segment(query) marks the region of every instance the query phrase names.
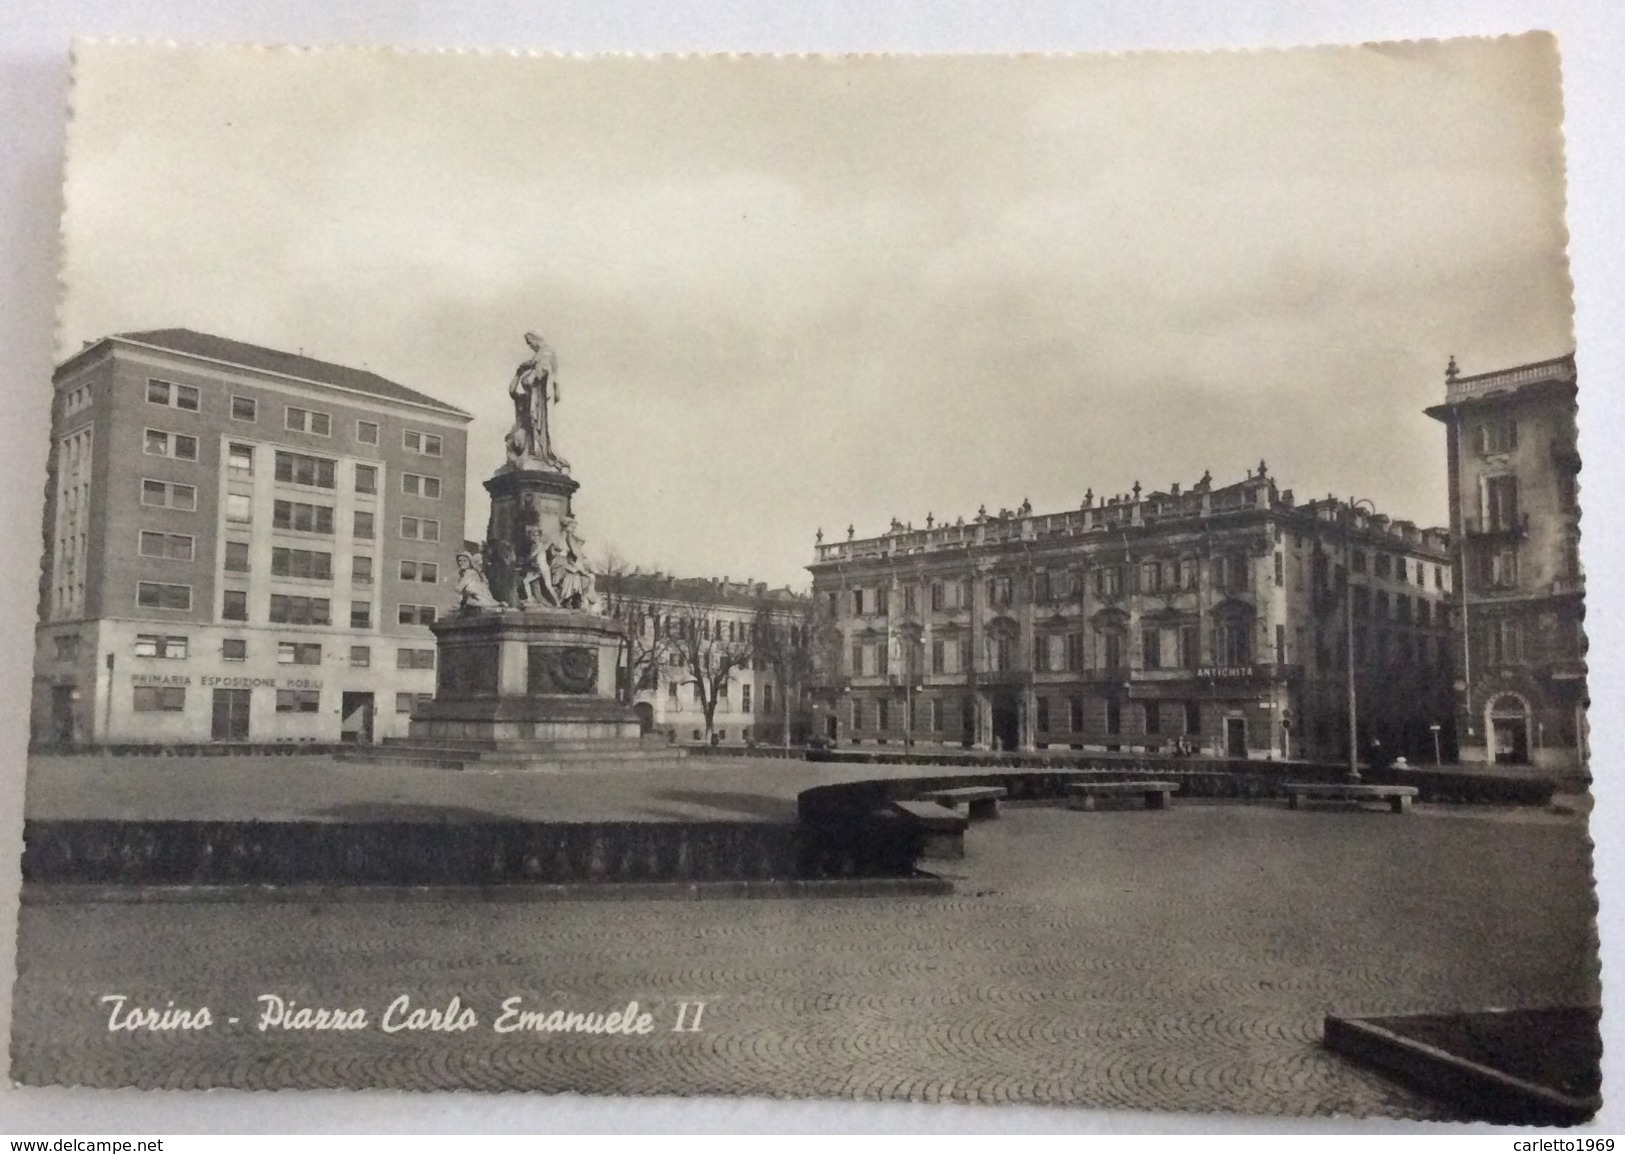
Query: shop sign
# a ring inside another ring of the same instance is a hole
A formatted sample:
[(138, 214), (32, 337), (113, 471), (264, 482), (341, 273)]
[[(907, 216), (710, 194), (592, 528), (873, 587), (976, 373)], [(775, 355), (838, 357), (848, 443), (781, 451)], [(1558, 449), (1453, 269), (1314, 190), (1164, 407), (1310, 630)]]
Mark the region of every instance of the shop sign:
[(1197, 679), (1208, 680), (1238, 680), (1249, 679), (1255, 676), (1256, 670), (1254, 666), (1222, 666), (1200, 667), (1196, 670)]

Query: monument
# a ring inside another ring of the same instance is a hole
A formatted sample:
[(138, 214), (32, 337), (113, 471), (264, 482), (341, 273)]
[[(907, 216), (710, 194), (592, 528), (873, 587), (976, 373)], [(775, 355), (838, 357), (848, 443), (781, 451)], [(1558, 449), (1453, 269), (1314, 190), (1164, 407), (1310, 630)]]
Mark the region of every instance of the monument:
[(437, 641), (436, 696), (411, 714), (409, 745), (480, 751), (481, 766), (511, 762), (523, 769), (566, 755), (607, 756), (661, 752), (669, 758), (663, 743), (641, 741), (638, 717), (618, 696), (617, 673), (624, 632), (622, 623), (604, 614), (570, 502), (579, 485), (552, 443), (548, 410), (559, 398), (556, 355), (538, 333), (525, 334), (533, 355), (518, 366), (508, 387), (516, 418), (505, 439), (507, 461), (484, 483), (491, 501), (487, 533), (481, 550), (458, 554), (457, 606), (431, 626)]

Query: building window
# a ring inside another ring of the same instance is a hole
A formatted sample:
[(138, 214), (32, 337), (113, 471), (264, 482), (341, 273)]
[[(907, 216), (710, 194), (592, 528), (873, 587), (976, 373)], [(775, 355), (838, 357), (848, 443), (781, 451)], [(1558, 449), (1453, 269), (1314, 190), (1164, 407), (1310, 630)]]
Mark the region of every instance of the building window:
[(890, 700), (886, 698), (880, 698), (877, 702), (877, 717), (876, 728), (880, 731), (888, 731), (891, 727), (891, 719)]
[(373, 580), (373, 560), (371, 556), (357, 555), (352, 558), (352, 569), (351, 580), (353, 585), (371, 585)]
[(1235, 667), (1247, 665), (1252, 661), (1250, 623), (1242, 621), (1224, 621), (1219, 624), (1216, 639), (1216, 661), (1220, 666)]
[(188, 638), (183, 636), (171, 636), (139, 634), (135, 637), (134, 655), (138, 657), (166, 659), (185, 659), (188, 655)]
[(397, 669), (401, 670), (424, 669), (433, 669), (435, 665), (435, 650), (431, 648), (426, 649), (418, 648), (398, 648), (397, 653)]
[(398, 623), (402, 625), (431, 625), (436, 619), (436, 611), (435, 606), (398, 603)]
[(1358, 574), (1365, 574), (1367, 571), (1367, 556), (1364, 550), (1354, 550), (1351, 555), (1350, 566), (1352, 572)]
[(144, 557), (189, 561), (193, 559), (194, 551), (194, 539), (191, 535), (173, 534), (152, 531), (141, 531), (139, 535), (139, 553)]
[(400, 520), (400, 535), (403, 539), (436, 542), (440, 539), (440, 524), (438, 520), (434, 520), (403, 516)]
[(199, 389), (193, 386), (181, 385), (149, 378), (147, 389), (147, 399), (149, 403), (171, 407), (181, 410), (195, 412), (199, 410)]
[(279, 482), (329, 489), (335, 489), (336, 461), (278, 450), (275, 454), (275, 479)]
[(228, 471), (239, 476), (251, 476), (254, 471), (254, 446), (238, 443), (229, 443), (228, 448)]
[(275, 500), (273, 510), (273, 526), (278, 529), (329, 535), (333, 535), (333, 508), (328, 506), (281, 500)]
[(1095, 573), (1096, 595), (1103, 597), (1116, 597), (1121, 595), (1123, 591), (1123, 576), (1122, 567), (1118, 565), (1101, 566)]
[(276, 713), (317, 713), (320, 709), (320, 691), (308, 689), (277, 689), (276, 694)]
[(1142, 629), (1142, 668), (1149, 670), (1159, 670), (1162, 666), (1161, 630), (1156, 628)]
[(227, 541), (224, 545), (224, 567), (225, 572), (244, 573), (250, 572), (250, 564), (249, 543), (240, 541)]
[(359, 494), (366, 494), (373, 495), (377, 493), (377, 485), (378, 469), (373, 465), (357, 464), (355, 468), (355, 491)]
[(1181, 625), (1178, 631), (1178, 664), (1180, 668), (1191, 669), (1197, 668), (1200, 660), (1198, 627), (1194, 624)]
[(854, 615), (864, 615), (864, 590), (858, 589), (852, 591), (853, 609)]
[(945, 586), (939, 582), (933, 582), (930, 587), (930, 607), (932, 611), (942, 611), (945, 606)]
[(370, 646), (352, 646), (349, 650), (349, 663), (352, 668), (370, 668)]
[(196, 488), (190, 485), (143, 478), (141, 494), (141, 504), (153, 507), (159, 507), (190, 511), (196, 509)]
[(73, 634), (62, 634), (54, 637), (56, 661), (71, 661), (78, 658), (80, 647), (80, 637)]
[(969, 637), (964, 637), (959, 640), (959, 672), (966, 673), (972, 671), (974, 659), (974, 647)]
[(1487, 477), (1484, 482), (1485, 527), (1490, 530), (1503, 530), (1515, 528), (1518, 522), (1518, 508), (1517, 477), (1509, 475)]
[(1160, 703), (1155, 701), (1148, 701), (1143, 703), (1144, 719), (1144, 732), (1148, 735), (1157, 735), (1161, 733), (1161, 714)]
[(1103, 643), (1102, 649), (1103, 667), (1108, 670), (1120, 670), (1127, 667), (1126, 636), (1121, 630), (1112, 629), (1105, 632), (1102, 637)]
[(360, 443), (375, 445), (379, 443), (379, 425), (375, 422), (358, 420), (356, 424), (356, 440)]
[[(1274, 552), (1274, 584), (1279, 587), (1284, 585), (1284, 555), (1280, 552)], [(1300, 564), (1299, 575), (1299, 584), (1301, 587), (1301, 566)]]
[(437, 457), (442, 456), (442, 436), (414, 430), (404, 430), (403, 435), (403, 446), (406, 451), (423, 455)]
[(1392, 574), (1392, 556), (1382, 553), (1376, 553), (1374, 557), (1374, 575), (1379, 578), (1390, 578)]
[(1199, 567), (1196, 558), (1182, 558), (1178, 563), (1178, 581), (1180, 590), (1192, 591), (1197, 589), (1199, 584)]
[(138, 606), (142, 608), (183, 611), (191, 610), (192, 589), (190, 585), (149, 582), (138, 582), (137, 595)]
[(1011, 640), (1007, 637), (998, 637), (993, 640), (993, 653), (994, 671), (999, 672), (1009, 672), (1013, 667), (1013, 646)]
[(1036, 730), (1041, 733), (1047, 733), (1050, 729), (1050, 703), (1047, 697), (1041, 696), (1036, 699)]
[(1516, 588), (1518, 581), (1517, 549), (1511, 545), (1482, 550), (1479, 555), (1480, 571), (1480, 581), (1483, 586), (1491, 588)]
[(1071, 632), (1065, 635), (1064, 643), (1065, 651), (1065, 670), (1074, 672), (1082, 670), (1084, 666), (1083, 637), (1080, 632)]
[(432, 694), (402, 692), (396, 694), (396, 713), (402, 715), (409, 715), (418, 707), (427, 703), (432, 700)]
[(1275, 628), (1275, 659), (1278, 663), (1287, 664), (1288, 660), (1286, 636), (1286, 626), (1278, 623)]
[(322, 646), (318, 643), (278, 642), (278, 664), (321, 665), (322, 653)]
[(352, 601), (350, 616), (350, 627), (358, 629), (370, 628), (371, 622), (370, 601)]
[(247, 591), (227, 589), (223, 591), (223, 597), (221, 615), (222, 620), (244, 622), (248, 621), (247, 598)]
[(257, 422), (257, 402), (254, 398), (237, 395), (233, 395), (231, 403), (231, 419), (246, 422)]
[(931, 655), (931, 673), (936, 674), (946, 673), (946, 645), (943, 639), (938, 638), (932, 640)]
[(1224, 556), (1217, 559), (1220, 576), (1220, 589), (1229, 592), (1238, 592), (1247, 590), (1250, 584), (1249, 563), (1246, 555), (1238, 553)]
[(330, 600), (326, 598), (273, 594), (270, 598), (270, 621), (275, 624), (330, 625)]
[(1106, 730), (1109, 735), (1117, 735), (1121, 733), (1122, 725), (1122, 711), (1120, 701), (1114, 698), (1106, 700)]
[(277, 576), (329, 581), (332, 577), (332, 555), (328, 552), (276, 547), (272, 551), (272, 574)]
[(433, 562), (425, 562), (410, 560), (401, 560), (399, 572), (401, 581), (435, 584), (438, 580), (438, 564)]
[(374, 513), (357, 510), (354, 514), (353, 521), (353, 538), (360, 540), (370, 540), (374, 538), (375, 526)]
[(412, 473), (402, 473), (402, 490), (403, 494), (437, 500), (441, 497), (441, 481), (439, 477)]
[(149, 455), (187, 461), (196, 461), (198, 456), (198, 441), (196, 437), (173, 433), (148, 428), (144, 434), (144, 452)]
[(1196, 701), (1185, 701), (1184, 706), (1184, 732), (1188, 735), (1199, 735), (1201, 731), (1201, 714), (1200, 703)]
[(1083, 703), (1080, 697), (1073, 696), (1068, 698), (1068, 722), (1069, 730), (1073, 733), (1082, 733), (1084, 728), (1084, 718)]
[(1477, 429), (1477, 447), (1480, 454), (1512, 452), (1517, 446), (1517, 427), (1516, 422), (1512, 417), (1488, 421)]
[(222, 640), (221, 656), (224, 661), (245, 661), (247, 657), (247, 640), (240, 638), (228, 638)]
[(331, 417), (327, 413), (289, 406), (285, 410), (285, 428), (291, 431), (302, 432), (325, 437), (331, 435)]
[(225, 495), (224, 508), (225, 519), (229, 522), (237, 524), (247, 524), (252, 522), (252, 508), (250, 495), (238, 493), (229, 493)]
[(912, 584), (907, 584), (902, 587), (903, 601), (903, 611), (905, 615), (914, 615), (917, 611), (917, 587)]
[(1161, 563), (1156, 561), (1141, 563), (1140, 572), (1141, 592), (1156, 593), (1163, 591), (1163, 568)]
[(134, 686), (133, 691), (133, 707), (135, 712), (183, 712), (185, 708), (185, 687)]
[(1524, 659), (1523, 654), (1523, 635), (1520, 621), (1512, 619), (1489, 623), (1489, 662), (1493, 665), (1508, 665), (1521, 663)]

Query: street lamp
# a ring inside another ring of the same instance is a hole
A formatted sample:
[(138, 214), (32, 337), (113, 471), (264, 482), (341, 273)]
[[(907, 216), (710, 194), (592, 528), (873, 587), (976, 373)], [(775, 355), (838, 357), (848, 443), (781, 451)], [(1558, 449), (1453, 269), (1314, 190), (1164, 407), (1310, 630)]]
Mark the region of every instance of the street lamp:
[(1439, 723), (1431, 723), (1429, 726), (1432, 736), (1435, 752), (1435, 765), (1439, 766), (1442, 762), (1440, 740), (1440, 735), (1441, 727)]
[(1356, 670), (1354, 646), (1352, 556), (1356, 510), (1363, 506), (1373, 513), (1377, 512), (1374, 503), (1366, 499), (1351, 498), (1348, 502), (1344, 526), (1345, 562), (1344, 570), (1345, 590), (1345, 636), (1349, 748), (1348, 781), (1360, 782), (1357, 707)]

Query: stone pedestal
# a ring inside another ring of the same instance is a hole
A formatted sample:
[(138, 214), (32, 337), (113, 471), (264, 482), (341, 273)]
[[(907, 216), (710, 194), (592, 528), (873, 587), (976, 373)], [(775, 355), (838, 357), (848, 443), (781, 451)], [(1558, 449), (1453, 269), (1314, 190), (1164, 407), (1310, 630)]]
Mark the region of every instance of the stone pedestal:
[(580, 484), (564, 473), (533, 467), (525, 468), (509, 463), (483, 483), (491, 499), (485, 547), (486, 570), (495, 599), (515, 607), (523, 600), (517, 587), (518, 576), (512, 567), (514, 559), (524, 556), (527, 533), (534, 528), (544, 541), (557, 542), (562, 539), (564, 521), (572, 516), (571, 499)]
[(616, 667), (624, 630), (620, 622), (598, 614), (572, 610), (528, 609), (453, 615), (430, 626), (437, 638), (437, 677), (435, 697), (412, 714), (409, 729), (411, 741), (465, 743), (496, 749), (515, 742), (540, 748), (556, 744), (579, 749), (592, 742), (638, 739), (640, 726), (634, 710), (616, 699)]

